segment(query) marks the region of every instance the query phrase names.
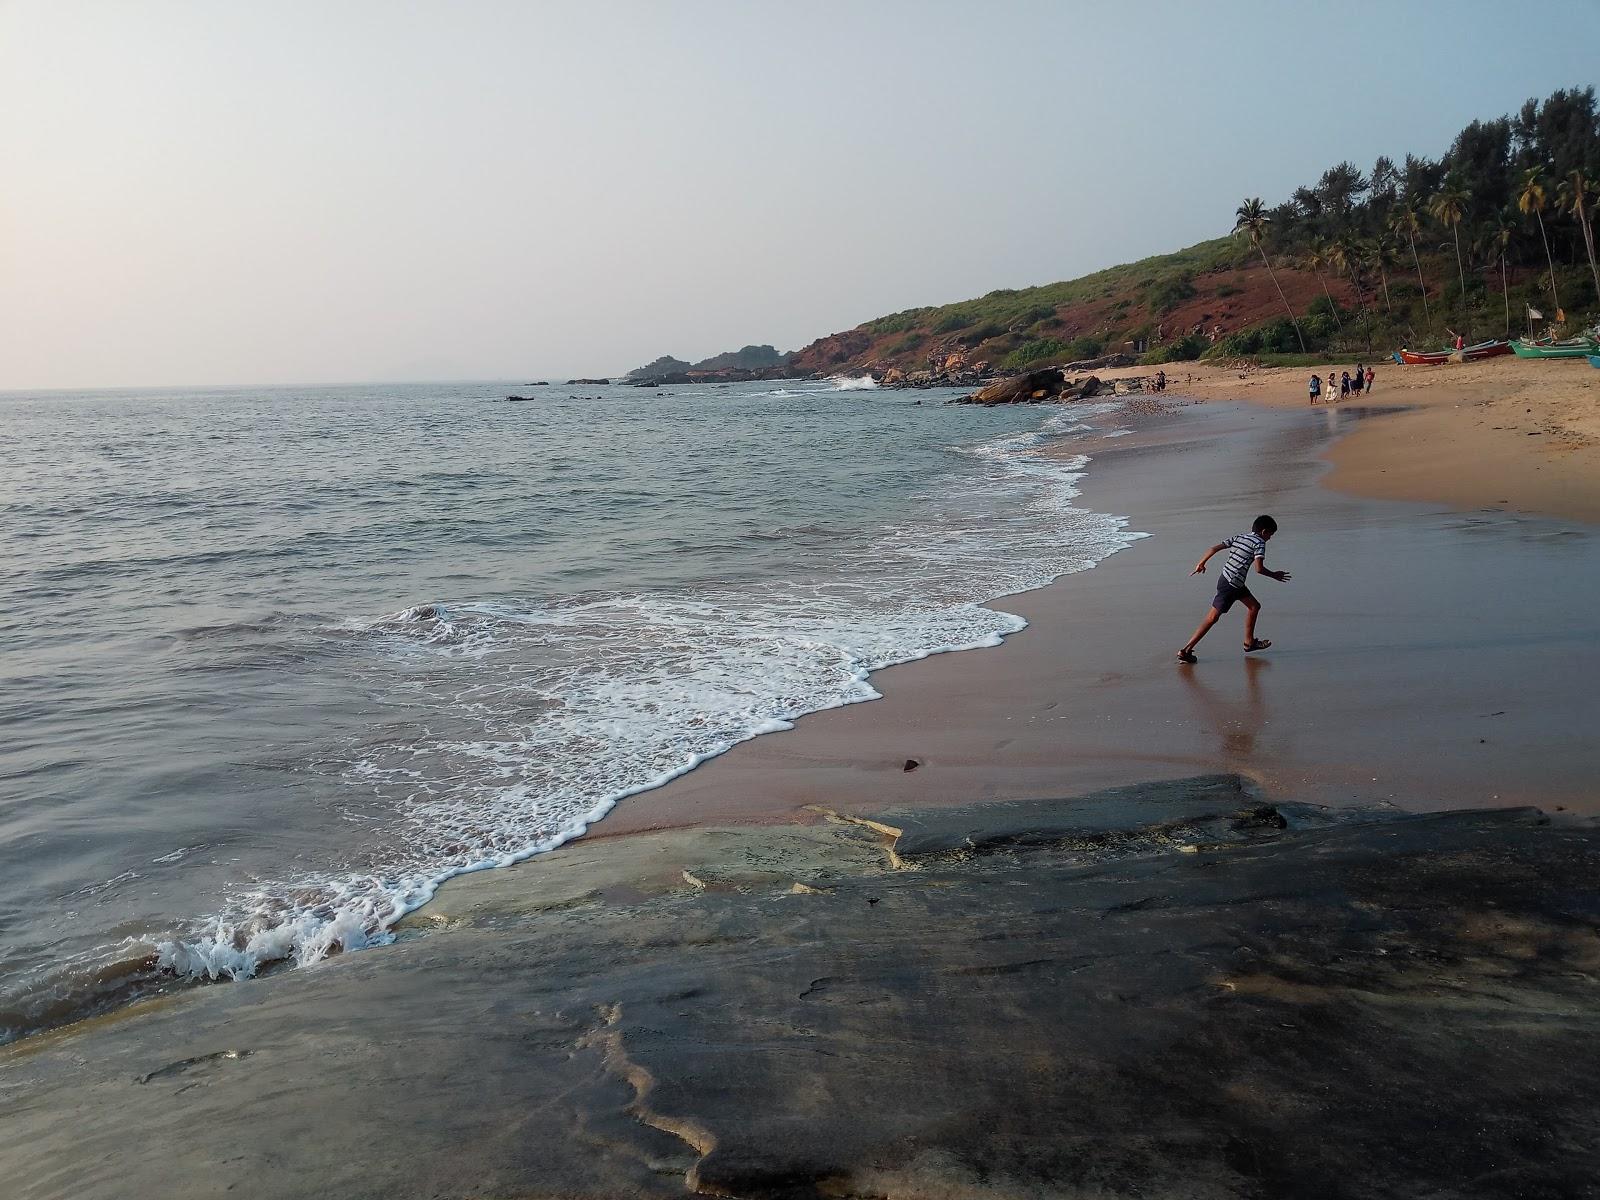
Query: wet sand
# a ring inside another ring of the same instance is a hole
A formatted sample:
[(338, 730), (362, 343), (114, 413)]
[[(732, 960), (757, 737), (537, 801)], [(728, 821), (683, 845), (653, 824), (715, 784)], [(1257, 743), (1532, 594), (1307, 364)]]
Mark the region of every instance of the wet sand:
[[(882, 700), (808, 716), (794, 730), (748, 742), (667, 787), (624, 804), (595, 830), (600, 836), (707, 821), (787, 819), (808, 804), (846, 812), (881, 803), (940, 803), (1064, 795), (1113, 784), (1223, 770), (1247, 774), (1273, 794), (1329, 804), (1393, 804), (1411, 810), (1520, 804), (1600, 812), (1593, 783), (1600, 758), (1593, 732), (1600, 717), (1600, 612), (1584, 600), (1600, 588), (1600, 529), (1570, 520), (1362, 499), (1320, 487), (1327, 447), (1353, 429), (1381, 439), (1397, 415), (1348, 405), (1314, 412), (1208, 402), (1135, 419), (1136, 435), (1097, 443), (1080, 503), (1131, 516), (1130, 528), (1152, 534), (1088, 571), (995, 605), (1025, 616), (1031, 626), (995, 649), (932, 658), (874, 674)], [(1245, 659), (1238, 609), (1199, 646), (1200, 665), (1179, 668), (1172, 657), (1208, 607), (1215, 576), (1188, 577), (1199, 555), (1264, 510), (1281, 523), (1267, 562), (1293, 572), (1293, 582), (1253, 584), (1265, 607), (1257, 634), (1275, 641), (1271, 651)]]

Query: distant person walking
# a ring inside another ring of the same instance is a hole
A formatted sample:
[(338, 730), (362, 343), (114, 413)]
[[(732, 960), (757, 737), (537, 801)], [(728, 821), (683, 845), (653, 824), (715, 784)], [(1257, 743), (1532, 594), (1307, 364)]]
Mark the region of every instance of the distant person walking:
[(1374, 370), (1371, 366), (1367, 366), (1365, 374), (1365, 392), (1370, 394), (1375, 376)]
[(1350, 377), (1348, 371), (1342, 371), (1340, 375), (1340, 396), (1341, 400), (1347, 398), (1350, 393)]
[(1262, 605), (1247, 587), (1248, 573), (1253, 565), (1257, 573), (1281, 582), (1290, 581), (1289, 572), (1268, 570), (1263, 563), (1266, 544), (1277, 530), (1277, 522), (1269, 515), (1260, 515), (1252, 524), (1251, 532), (1232, 536), (1210, 548), (1190, 574), (1205, 574), (1208, 560), (1226, 548), (1229, 552), (1219, 575), (1217, 590), (1210, 609), (1189, 641), (1177, 653), (1178, 662), (1192, 664), (1198, 661), (1193, 651), (1210, 629), (1237, 601), (1245, 605), (1244, 651), (1250, 653), (1266, 649), (1273, 643), (1255, 638), (1255, 625)]
[(1309, 403), (1314, 405), (1318, 402), (1321, 391), (1321, 383), (1319, 378), (1316, 374), (1312, 374), (1308, 385), (1309, 395)]
[(1352, 376), (1352, 393), (1358, 395), (1362, 393), (1364, 385), (1364, 373), (1365, 369), (1363, 364), (1358, 364), (1355, 369)]

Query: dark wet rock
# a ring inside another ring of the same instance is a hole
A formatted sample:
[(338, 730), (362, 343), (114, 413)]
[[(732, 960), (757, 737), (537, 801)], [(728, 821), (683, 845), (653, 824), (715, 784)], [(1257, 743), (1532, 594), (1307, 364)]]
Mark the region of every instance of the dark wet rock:
[(566, 382), (568, 386), (577, 385), (594, 385), (609, 386), (611, 381), (607, 378), (578, 378), (576, 379), (570, 379)]
[(916, 759), (908, 758), (905, 762), (903, 768), (903, 772), (910, 772), (916, 770), (921, 764)]
[(1216, 776), (1049, 801), (837, 815), (821, 826), (700, 830), (583, 841), (520, 868), (472, 876), (409, 919), (401, 943), (257, 982), (195, 990), (161, 1006), (0, 1050), (0, 1160), (10, 1197), (211, 1196), (225, 1178), (254, 1196), (843, 1197), (1499, 1198), (1592, 1196), (1600, 1165), (1599, 830), (1551, 824), (1535, 811), (1343, 814), (1266, 799), (1234, 776)]
[(1082, 380), (1076, 381), (1063, 390), (1061, 396), (1062, 400), (1079, 400), (1092, 398), (1101, 392), (1103, 384), (1099, 378), (1092, 375)]
[(509, 395), (505, 397), (507, 402), (528, 402), (533, 400), (533, 397), (518, 395)]

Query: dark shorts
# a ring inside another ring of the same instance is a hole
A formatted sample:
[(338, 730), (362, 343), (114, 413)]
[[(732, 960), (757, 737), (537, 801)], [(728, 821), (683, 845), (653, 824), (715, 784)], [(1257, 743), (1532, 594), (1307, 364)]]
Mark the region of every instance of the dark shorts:
[(1246, 586), (1232, 584), (1224, 580), (1219, 580), (1212, 606), (1218, 613), (1226, 613), (1236, 601), (1246, 597), (1255, 598)]

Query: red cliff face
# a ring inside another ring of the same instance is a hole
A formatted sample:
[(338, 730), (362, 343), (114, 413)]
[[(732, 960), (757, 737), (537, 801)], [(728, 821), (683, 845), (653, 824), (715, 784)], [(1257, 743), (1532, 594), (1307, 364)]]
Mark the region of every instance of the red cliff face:
[[(819, 339), (797, 352), (790, 365), (800, 374), (915, 372), (956, 357), (966, 363), (987, 362), (1002, 366), (1009, 355), (1032, 343), (1049, 340), (1065, 344), (1084, 337), (1101, 341), (1106, 353), (1132, 350), (1135, 337), (1155, 345), (1196, 333), (1210, 341), (1284, 316), (1283, 304), (1265, 267), (1258, 261), (1196, 273), (1187, 278), (1194, 294), (1161, 313), (1149, 301), (1147, 276), (1134, 277), (1097, 290), (1091, 299), (1035, 307), (1027, 324), (1012, 322), (1000, 327), (980, 320), (965, 328), (937, 333), (940, 323), (963, 304), (926, 309), (904, 322), (885, 318)], [(1323, 295), (1323, 284), (1311, 273), (1287, 264), (1275, 265), (1278, 283), (1297, 316)], [(1327, 287), (1343, 309), (1355, 308), (1359, 301), (1349, 281), (1328, 278)], [(1048, 293), (1057, 285), (1015, 293), (1024, 302), (1032, 292)], [(1368, 303), (1382, 303), (1369, 289)], [(1066, 360), (1058, 354), (1041, 362)], [(893, 331), (879, 332), (873, 327), (885, 325)]]

